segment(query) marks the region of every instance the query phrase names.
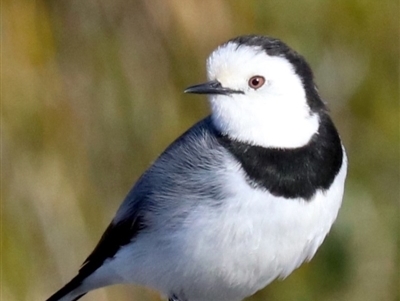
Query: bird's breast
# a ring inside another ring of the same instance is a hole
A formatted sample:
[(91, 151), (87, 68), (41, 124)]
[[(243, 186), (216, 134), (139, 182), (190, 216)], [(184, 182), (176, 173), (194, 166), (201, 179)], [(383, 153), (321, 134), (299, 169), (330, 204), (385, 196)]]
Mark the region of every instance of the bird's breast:
[(306, 260), (311, 259), (329, 231), (336, 217), (341, 204), (346, 172), (346, 159), (336, 178), (329, 189), (318, 191), (311, 200), (305, 201), (301, 199), (288, 199), (270, 194), (267, 190), (250, 187), (243, 173), (231, 173), (227, 188), (229, 196), (220, 207), (212, 210), (205, 208), (198, 210), (205, 210), (204, 214), (195, 214), (192, 223), (187, 230), (187, 250), (191, 264), (201, 266), (192, 269), (199, 271), (204, 267), (205, 275), (220, 285), (237, 286), (242, 290), (246, 287), (250, 294), (263, 287), (277, 277), (285, 277)]

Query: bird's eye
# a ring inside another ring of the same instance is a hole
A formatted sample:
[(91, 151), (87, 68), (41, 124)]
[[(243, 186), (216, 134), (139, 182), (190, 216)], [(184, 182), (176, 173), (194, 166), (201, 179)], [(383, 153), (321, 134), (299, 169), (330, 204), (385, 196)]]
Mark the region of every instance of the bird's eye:
[(265, 82), (265, 78), (262, 76), (257, 75), (250, 78), (248, 84), (251, 88), (255, 89), (255, 90), (263, 86)]

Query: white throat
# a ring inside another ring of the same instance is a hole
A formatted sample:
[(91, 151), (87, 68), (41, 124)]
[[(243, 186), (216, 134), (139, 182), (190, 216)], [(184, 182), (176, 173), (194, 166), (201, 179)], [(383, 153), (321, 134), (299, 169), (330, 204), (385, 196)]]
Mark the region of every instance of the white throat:
[[(265, 102), (258, 107), (256, 102), (251, 106), (241, 106), (240, 103), (244, 101), (250, 101), (245, 99), (238, 99), (238, 106), (234, 105), (235, 100), (231, 97), (227, 96), (211, 96), (210, 100), (212, 108), (212, 120), (215, 126), (220, 132), (229, 136), (234, 139), (254, 145), (271, 148), (296, 148), (306, 145), (310, 140), (312, 136), (318, 132), (319, 124), (319, 118), (317, 114), (310, 114), (306, 109), (303, 115), (299, 114), (299, 109), (294, 107), (289, 107), (279, 106), (279, 97), (268, 101), (274, 106), (273, 110), (267, 110)], [(235, 98), (239, 98), (236, 94)]]

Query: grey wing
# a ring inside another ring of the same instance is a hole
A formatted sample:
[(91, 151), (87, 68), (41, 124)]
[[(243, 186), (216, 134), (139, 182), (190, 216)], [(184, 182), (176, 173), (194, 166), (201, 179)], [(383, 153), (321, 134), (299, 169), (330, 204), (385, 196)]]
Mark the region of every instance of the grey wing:
[[(226, 153), (215, 137), (215, 132), (209, 117), (195, 125), (170, 145), (143, 175), (132, 189), (118, 210), (115, 217), (103, 235), (100, 241), (92, 253), (86, 260), (79, 273), (84, 278), (95, 271), (108, 258), (113, 257), (120, 248), (133, 240), (144, 231), (151, 231), (153, 227), (178, 227), (192, 209), (198, 205), (217, 206), (226, 195), (222, 185), (220, 175), (224, 170), (223, 164)], [(159, 220), (165, 221), (160, 225)]]
[(204, 205), (216, 206), (225, 198), (227, 193), (223, 186), (227, 158), (231, 156), (215, 137), (216, 132), (209, 116), (195, 125), (171, 144), (149, 169), (141, 177), (119, 209), (114, 220), (119, 222), (137, 211), (137, 195), (141, 200), (140, 209), (145, 215), (154, 213), (161, 214), (183, 214), (193, 206)]

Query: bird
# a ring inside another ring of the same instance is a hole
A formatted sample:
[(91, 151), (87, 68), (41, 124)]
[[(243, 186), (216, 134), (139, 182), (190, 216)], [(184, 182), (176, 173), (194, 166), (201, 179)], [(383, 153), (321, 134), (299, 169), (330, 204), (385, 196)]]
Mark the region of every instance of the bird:
[(136, 284), (157, 290), (170, 301), (240, 301), (265, 287), (274, 280), (285, 278), (303, 263), (311, 260), (330, 230), (337, 217), (343, 198), (348, 163), (345, 149), (325, 102), (320, 95), (311, 69), (305, 58), (279, 39), (262, 35), (244, 35), (231, 39), (217, 47), (207, 59), (207, 82), (186, 88), (185, 93), (207, 95), (210, 106), (210, 115), (199, 121), (174, 141), (139, 178), (127, 195), (93, 251), (84, 262), (76, 276), (46, 301), (76, 301), (91, 290), (115, 284)]

